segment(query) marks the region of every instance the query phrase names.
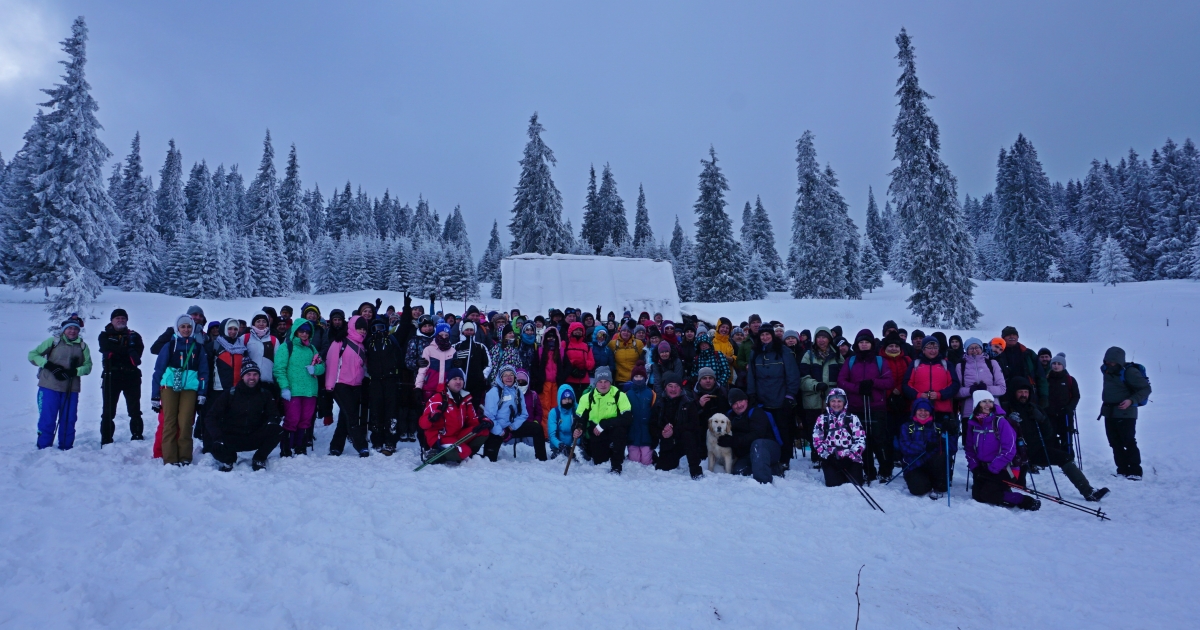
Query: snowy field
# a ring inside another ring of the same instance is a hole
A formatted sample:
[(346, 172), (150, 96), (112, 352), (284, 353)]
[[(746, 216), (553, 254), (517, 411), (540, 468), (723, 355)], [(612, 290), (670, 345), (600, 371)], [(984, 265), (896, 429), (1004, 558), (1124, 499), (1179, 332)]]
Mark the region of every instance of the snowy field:
[[(966, 498), (964, 458), (959, 458), (951, 504), (908, 496), (902, 482), (869, 488), (888, 513), (872, 512), (851, 486), (827, 490), (806, 467), (769, 486), (717, 473), (693, 483), (684, 472), (658, 473), (630, 463), (620, 478), (582, 463), (564, 479), (561, 459), (540, 464), (526, 447), (494, 464), (475, 459), (460, 467), (411, 472), (419, 457), (410, 443), (392, 458), (310, 456), (271, 462), (268, 471), (252, 473), (245, 458), (231, 474), (218, 473), (207, 455), (188, 468), (165, 467), (150, 457), (151, 442), (130, 443), (122, 407), (115, 446), (99, 450), (100, 368), (85, 380), (75, 449), (36, 451), (35, 372), (24, 355), (47, 335), (40, 295), (0, 287), (0, 395), (8, 411), (0, 417), (0, 626), (19, 628), (260, 627), (555, 628), (854, 628), (856, 575), (861, 565), (861, 628), (1194, 628), (1200, 572), (1192, 562), (1200, 542), (1196, 405), (1184, 399), (1197, 393), (1196, 322), (1200, 320), (1200, 282), (1170, 281), (1117, 286), (981, 283), (975, 303), (984, 314), (977, 336), (991, 338), (1007, 323), (1017, 326), (1026, 345), (1064, 351), (1083, 394), (1080, 413), (1085, 472), (1094, 485), (1113, 488), (1103, 504), (1111, 523), (1050, 503), (1034, 514), (977, 504)], [(1097, 413), (1102, 352), (1115, 343), (1147, 367), (1155, 391), (1138, 424), (1146, 477), (1139, 483), (1116, 478)], [(753, 311), (797, 329), (840, 323), (849, 335), (893, 318), (910, 330), (920, 327), (904, 307), (905, 291), (891, 284), (858, 302), (773, 299), (744, 304), (683, 306), (709, 320), (726, 313), (738, 321)], [(84, 332), (95, 356), (95, 338), (116, 305), (131, 312), (131, 326), (152, 341), (191, 300), (111, 291), (104, 294)], [(253, 315), (265, 300), (201, 303), (210, 319)], [(375, 292), (316, 296), (322, 310), (353, 308)], [(317, 453), (324, 453), (333, 427), (317, 427)], [(303, 297), (269, 301), (299, 308)], [(1081, 500), (1063, 478), (1064, 497)], [(1038, 487), (1052, 486), (1045, 472)]]

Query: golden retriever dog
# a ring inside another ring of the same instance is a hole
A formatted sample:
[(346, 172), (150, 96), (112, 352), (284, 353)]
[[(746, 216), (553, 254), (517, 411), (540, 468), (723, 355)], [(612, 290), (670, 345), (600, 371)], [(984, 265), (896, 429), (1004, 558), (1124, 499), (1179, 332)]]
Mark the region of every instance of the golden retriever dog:
[(718, 445), (718, 438), (723, 435), (732, 435), (730, 421), (727, 416), (717, 413), (709, 419), (706, 440), (708, 456), (708, 471), (714, 472), (719, 462), (723, 462), (726, 473), (731, 473), (734, 465), (734, 459), (732, 449), (728, 447), (722, 447)]

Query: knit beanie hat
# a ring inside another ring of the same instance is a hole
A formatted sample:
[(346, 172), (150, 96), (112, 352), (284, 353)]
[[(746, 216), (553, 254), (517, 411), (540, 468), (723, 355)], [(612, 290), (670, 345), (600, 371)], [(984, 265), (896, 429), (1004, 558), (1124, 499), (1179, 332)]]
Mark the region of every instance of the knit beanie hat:
[(631, 370), (631, 379), (640, 376), (644, 379), (647, 378), (647, 371), (645, 365), (640, 362)]
[(742, 390), (738, 388), (731, 388), (728, 393), (728, 401), (731, 406), (738, 402), (748, 400), (747, 394)]
[(715, 372), (712, 368), (708, 367), (703, 367), (698, 370), (697, 377), (698, 379), (706, 377), (711, 377), (715, 378)]
[(661, 353), (662, 352), (671, 352), (671, 346), (669, 342), (665, 341), (661, 341), (657, 347), (657, 351)]
[(125, 309), (121, 308), (115, 308), (110, 316), (110, 321), (118, 317), (126, 317), (128, 320), (128, 315)]
[(612, 374), (610, 368), (602, 366), (595, 370), (595, 380), (598, 382), (603, 380), (604, 381), (612, 382)]
[(977, 390), (972, 394), (973, 409), (978, 407), (981, 401), (987, 400), (995, 402), (994, 396), (986, 390)]
[(449, 383), (448, 382), (453, 379), (457, 378), (465, 380), (465, 376), (463, 372), (460, 368), (452, 367), (447, 370), (445, 378), (445, 382)]
[(1065, 370), (1067, 366), (1065, 353), (1060, 352), (1054, 356), (1051, 361), (1051, 365), (1057, 363), (1062, 365), (1064, 370)]
[(240, 376), (244, 376), (250, 372), (260, 373), (261, 374), (259, 366), (254, 361), (249, 359), (245, 359), (242, 363), (240, 372)]

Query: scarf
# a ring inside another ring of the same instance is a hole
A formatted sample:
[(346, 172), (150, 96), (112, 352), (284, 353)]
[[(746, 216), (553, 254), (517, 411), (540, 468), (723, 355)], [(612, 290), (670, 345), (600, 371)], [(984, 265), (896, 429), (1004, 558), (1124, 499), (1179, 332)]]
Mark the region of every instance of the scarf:
[(216, 338), (216, 343), (225, 351), (235, 355), (245, 354), (247, 350), (246, 346), (240, 336), (235, 337), (232, 341), (223, 335)]

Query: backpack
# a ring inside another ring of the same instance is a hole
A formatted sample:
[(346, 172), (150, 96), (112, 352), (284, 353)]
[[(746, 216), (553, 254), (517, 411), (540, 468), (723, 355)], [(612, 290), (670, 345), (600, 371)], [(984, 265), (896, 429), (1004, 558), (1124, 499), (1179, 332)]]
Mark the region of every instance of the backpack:
[[(883, 365), (883, 361), (882, 357), (877, 354), (875, 358), (878, 372), (882, 375)], [(855, 362), (856, 356), (852, 355), (849, 359), (847, 364), (847, 368), (852, 370)]]
[(780, 446), (783, 446), (783, 440), (777, 426), (772, 413), (768, 411), (760, 404), (756, 407), (765, 413), (768, 419), (773, 432), (775, 439)]
[[(1128, 362), (1122, 369), (1120, 377), (1122, 381), (1128, 388), (1128, 384), (1125, 378), (1125, 373), (1127, 369), (1131, 368), (1138, 369), (1149, 387), (1150, 381), (1144, 365), (1134, 362)], [(1148, 395), (1142, 399), (1134, 400), (1137, 407), (1145, 406), (1149, 401)]]

